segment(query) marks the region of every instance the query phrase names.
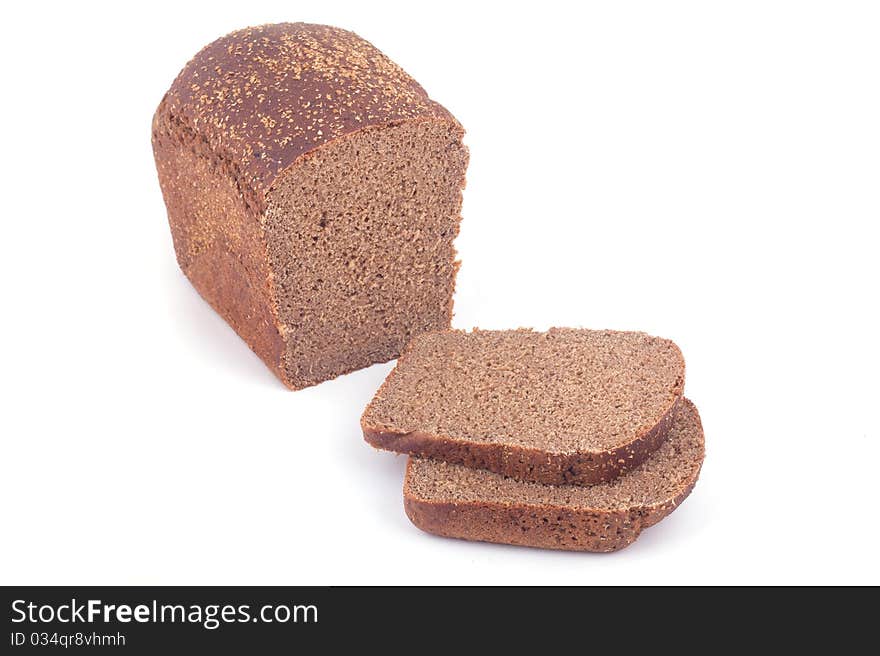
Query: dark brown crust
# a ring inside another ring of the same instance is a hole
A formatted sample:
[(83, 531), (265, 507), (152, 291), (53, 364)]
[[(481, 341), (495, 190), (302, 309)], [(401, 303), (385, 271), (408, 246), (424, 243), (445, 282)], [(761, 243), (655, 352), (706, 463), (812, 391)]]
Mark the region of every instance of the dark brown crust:
[(362, 423), (364, 439), (374, 447), (421, 457), (432, 458), (479, 469), (484, 469), (521, 480), (554, 485), (568, 484), (591, 485), (612, 480), (641, 464), (662, 445), (666, 438), (682, 398), (680, 389), (678, 395), (656, 425), (647, 429), (630, 443), (609, 451), (557, 454), (510, 445), (473, 442), (419, 432), (399, 433), (385, 431)]
[[(351, 32), (332, 27), (299, 23), (282, 23), (238, 30), (206, 46), (182, 70), (155, 112), (152, 129), (153, 149), (179, 265), (199, 293), (238, 333), (286, 386), (296, 390), (321, 381), (293, 380), (286, 375), (282, 361), (285, 339), (266, 253), (267, 247), (262, 221), (267, 196), (277, 178), (288, 168), (328, 143), (366, 129), (420, 120), (436, 120), (461, 126), (445, 109), (429, 98), (422, 87), (374, 47)], [(310, 64), (299, 67), (299, 56), (305, 57)]]
[(280, 365), (284, 344), (278, 329), (279, 322), (271, 309), (275, 307), (268, 282), (269, 274), (264, 242), (258, 221), (252, 220), (252, 202), (237, 184), (231, 163), (216, 154), (198, 134), (174, 120), (160, 107), (153, 124), (153, 145), (160, 184), (168, 212), (170, 228), (179, 265), (196, 290), (230, 325), (278, 377), (288, 386), (292, 386)]
[(607, 553), (619, 550), (633, 543), (644, 529), (655, 524), (670, 514), (693, 490), (695, 480), (671, 501), (648, 508), (635, 508), (625, 511), (574, 510), (557, 506), (508, 506), (490, 503), (439, 503), (422, 500), (404, 492), (404, 511), (414, 525), (429, 533), (444, 537), (559, 550)]
[(386, 56), (352, 32), (329, 26), (300, 23), (278, 23), (242, 29), (216, 40), (198, 52), (175, 79), (164, 100), (162, 110), (200, 133), (212, 149), (237, 164), (236, 173), (242, 187), (255, 191), (258, 203), (279, 175), (302, 156), (331, 141), (371, 126), (383, 126), (428, 117), (457, 123), (448, 111), (428, 97), (424, 89)]

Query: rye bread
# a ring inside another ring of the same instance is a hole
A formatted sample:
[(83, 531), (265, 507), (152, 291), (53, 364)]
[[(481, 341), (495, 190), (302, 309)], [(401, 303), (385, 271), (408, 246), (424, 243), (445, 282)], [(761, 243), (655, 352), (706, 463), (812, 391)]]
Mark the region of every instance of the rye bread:
[(673, 342), (642, 333), (554, 328), (545, 333), (522, 329), (505, 331), (444, 331), (419, 335), (410, 344), (365, 411), (361, 423), (366, 441), (378, 448), (480, 468), (522, 480), (551, 484), (593, 484), (612, 479), (638, 466), (663, 443), (683, 391), (685, 367), (681, 352)]
[(339, 28), (301, 23), (285, 23), (238, 30), (208, 45), (184, 67), (157, 108), (152, 125), (153, 150), (179, 266), (198, 291), (284, 383), (295, 390), (374, 363), (395, 358), (414, 334), (449, 327), (457, 265), (453, 242), (458, 232), (467, 156), (461, 124), (402, 69), (364, 39)]
[(575, 551), (610, 552), (630, 545), (643, 530), (655, 524), (674, 511), (689, 494), (697, 481), (704, 457), (704, 436), (698, 412), (692, 402), (684, 398), (665, 443), (642, 465), (613, 481), (592, 486), (552, 486), (518, 481), (490, 472), (428, 459), (409, 458), (404, 486), (404, 504), (407, 515), (416, 526), (427, 532), (441, 536), (515, 545)]

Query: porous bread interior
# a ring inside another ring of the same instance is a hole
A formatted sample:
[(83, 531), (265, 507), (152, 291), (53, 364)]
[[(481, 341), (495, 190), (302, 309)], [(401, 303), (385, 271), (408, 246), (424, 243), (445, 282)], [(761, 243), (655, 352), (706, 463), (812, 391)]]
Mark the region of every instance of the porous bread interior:
[(625, 445), (657, 424), (683, 391), (684, 361), (675, 343), (643, 333), (554, 328), (544, 334), (523, 329), (506, 331), (448, 331), (423, 335), (413, 341), (365, 413), (363, 424), (393, 433), (415, 432), (472, 442), (508, 445), (557, 453), (597, 452)]
[(453, 241), (458, 234), (467, 155), (460, 126), (453, 121), (433, 120), (410, 121), (382, 128), (368, 128), (320, 147), (283, 173), (269, 193), (265, 222), (269, 261), (286, 345), (282, 366), (296, 385), (307, 385), (378, 362), (394, 359), (415, 334), (449, 327), (457, 263)]
[(633, 470), (612, 481), (591, 486), (562, 485), (558, 486), (518, 481), (495, 473), (429, 459), (410, 458), (404, 494), (429, 503), (477, 503), (505, 505), (555, 507), (571, 509), (609, 511), (648, 508), (673, 501), (697, 480), (704, 456), (704, 436), (698, 412), (690, 400), (684, 400), (678, 410), (666, 441), (649, 459)]

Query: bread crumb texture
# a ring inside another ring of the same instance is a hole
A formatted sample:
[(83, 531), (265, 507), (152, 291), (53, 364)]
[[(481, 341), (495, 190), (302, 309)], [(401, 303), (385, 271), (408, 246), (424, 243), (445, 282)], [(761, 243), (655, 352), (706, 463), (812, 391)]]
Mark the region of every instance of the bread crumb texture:
[(421, 335), (414, 339), (363, 415), (363, 423), (373, 429), (402, 434), (418, 432), (465, 441), (527, 448), (553, 454), (608, 451), (624, 446), (659, 423), (681, 395), (684, 383), (684, 360), (674, 342), (642, 333), (555, 328), (543, 333), (529, 330), (491, 331), (448, 331)]

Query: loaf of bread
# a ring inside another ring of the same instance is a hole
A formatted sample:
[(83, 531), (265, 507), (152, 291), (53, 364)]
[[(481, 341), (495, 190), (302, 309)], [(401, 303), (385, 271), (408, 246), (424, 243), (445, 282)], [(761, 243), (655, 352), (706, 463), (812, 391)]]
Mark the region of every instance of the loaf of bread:
[(453, 241), (458, 232), (468, 154), (459, 122), (396, 64), (356, 34), (332, 27), (296, 23), (260, 26), (235, 32), (206, 46), (182, 70), (157, 108), (152, 125), (153, 149), (178, 262), (194, 286), (289, 388), (302, 388), (358, 368), (395, 358), (413, 335), (449, 327), (457, 264)]
[(673, 342), (641, 333), (556, 328), (544, 333), (522, 330), (496, 331), (441, 331), (415, 337), (365, 411), (361, 423), (366, 441), (379, 448), (485, 469), (522, 480), (548, 484), (593, 484), (614, 478), (640, 465), (663, 443), (683, 392), (685, 367), (681, 352)]
[(704, 456), (704, 436), (698, 412), (689, 400), (683, 399), (664, 444), (643, 464), (613, 481), (592, 486), (552, 486), (518, 481), (490, 472), (428, 459), (409, 458), (404, 485), (404, 502), (406, 513), (414, 524), (425, 531), (442, 536), (517, 545), (576, 551), (607, 552), (618, 550), (632, 543), (644, 529), (655, 524), (675, 510), (693, 489), (699, 475)]

